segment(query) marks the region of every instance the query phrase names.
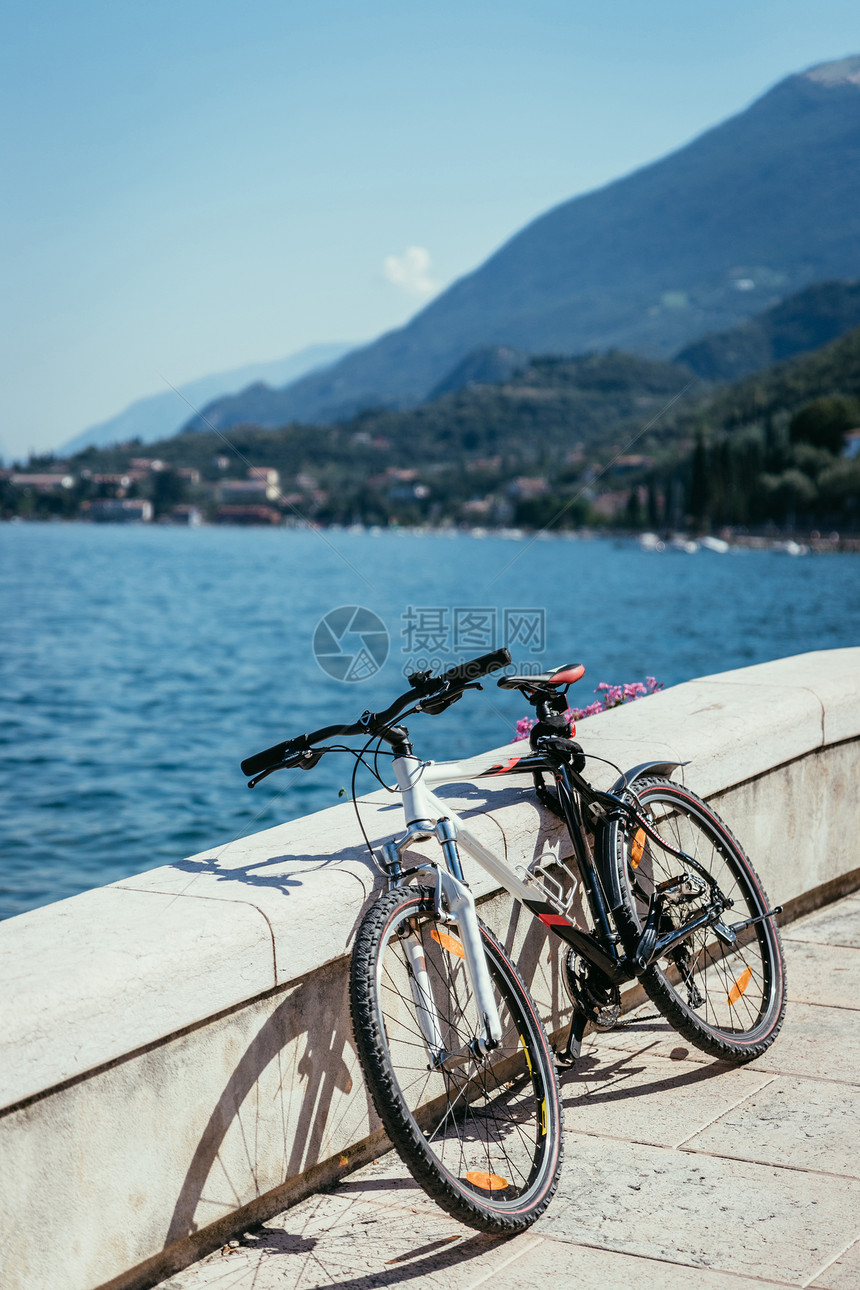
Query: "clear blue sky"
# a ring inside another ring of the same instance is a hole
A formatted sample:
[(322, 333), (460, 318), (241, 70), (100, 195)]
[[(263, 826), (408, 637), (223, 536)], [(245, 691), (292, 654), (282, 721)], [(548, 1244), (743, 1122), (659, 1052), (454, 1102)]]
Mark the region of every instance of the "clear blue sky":
[(814, 63), (860, 52), (860, 9), (855, 0), (725, 0), (719, 5), (691, 5), (688, 0), (618, 0), (604, 7), (575, 0), (433, 0), (350, 0), (142, 0), (7, 0), (0, 52), (2, 219), (2, 448), (8, 456), (56, 445), (139, 396), (164, 389), (159, 373), (176, 383), (252, 361), (280, 357), (318, 341), (368, 339), (407, 320), (437, 288), (474, 267), (526, 222), (549, 207), (651, 161), (746, 105), (783, 76)]

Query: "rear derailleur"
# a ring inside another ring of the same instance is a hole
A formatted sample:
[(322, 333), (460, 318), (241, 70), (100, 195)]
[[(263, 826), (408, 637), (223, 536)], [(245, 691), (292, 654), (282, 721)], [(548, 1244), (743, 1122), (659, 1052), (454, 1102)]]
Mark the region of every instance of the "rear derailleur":
[(681, 978), (686, 987), (689, 1007), (695, 1009), (701, 1007), (706, 1000), (697, 987), (694, 977), (696, 962), (687, 943), (682, 943), (670, 952), (669, 956), (677, 968)]

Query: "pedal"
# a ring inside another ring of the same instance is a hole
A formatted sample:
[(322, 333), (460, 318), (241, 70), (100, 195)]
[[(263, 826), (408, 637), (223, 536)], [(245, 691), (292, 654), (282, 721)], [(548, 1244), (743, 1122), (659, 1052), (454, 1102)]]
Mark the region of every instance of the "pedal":
[(674, 905), (702, 895), (706, 889), (706, 885), (702, 879), (689, 873), (685, 873), (674, 878), (667, 880), (656, 887), (655, 894), (659, 893), (666, 904)]
[(615, 1028), (621, 1015), (621, 1004), (613, 1002), (602, 1007), (598, 1010), (596, 1015), (591, 1018), (592, 1023), (599, 1031), (608, 1031)]

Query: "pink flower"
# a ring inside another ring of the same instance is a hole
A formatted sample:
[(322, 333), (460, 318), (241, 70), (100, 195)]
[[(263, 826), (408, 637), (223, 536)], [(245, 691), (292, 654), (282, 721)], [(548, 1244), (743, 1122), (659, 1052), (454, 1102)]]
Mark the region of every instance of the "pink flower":
[(515, 741), (523, 739), (527, 737), (530, 731), (536, 723), (536, 720), (528, 717), (524, 717), (517, 720), (516, 729)]

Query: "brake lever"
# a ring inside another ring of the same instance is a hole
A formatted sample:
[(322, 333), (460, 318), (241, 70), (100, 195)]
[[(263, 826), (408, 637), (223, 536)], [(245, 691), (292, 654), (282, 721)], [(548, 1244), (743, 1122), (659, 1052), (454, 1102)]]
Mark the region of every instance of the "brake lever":
[(248, 781), (248, 788), (252, 789), (270, 774), (282, 769), (299, 768), (305, 770), (312, 769), (322, 757), (324, 750), (315, 750), (307, 749), (290, 758), (285, 759), (261, 772)]
[(249, 789), (252, 789), (264, 779), (271, 774), (278, 770), (287, 768), (288, 762), (280, 762), (266, 769), (250, 779), (247, 785)]
[(470, 689), (483, 690), (482, 684), (476, 682), (470, 682), (450, 690), (446, 689), (431, 695), (421, 701), (416, 705), (418, 710), (429, 715), (438, 715), (460, 699), (465, 690)]

